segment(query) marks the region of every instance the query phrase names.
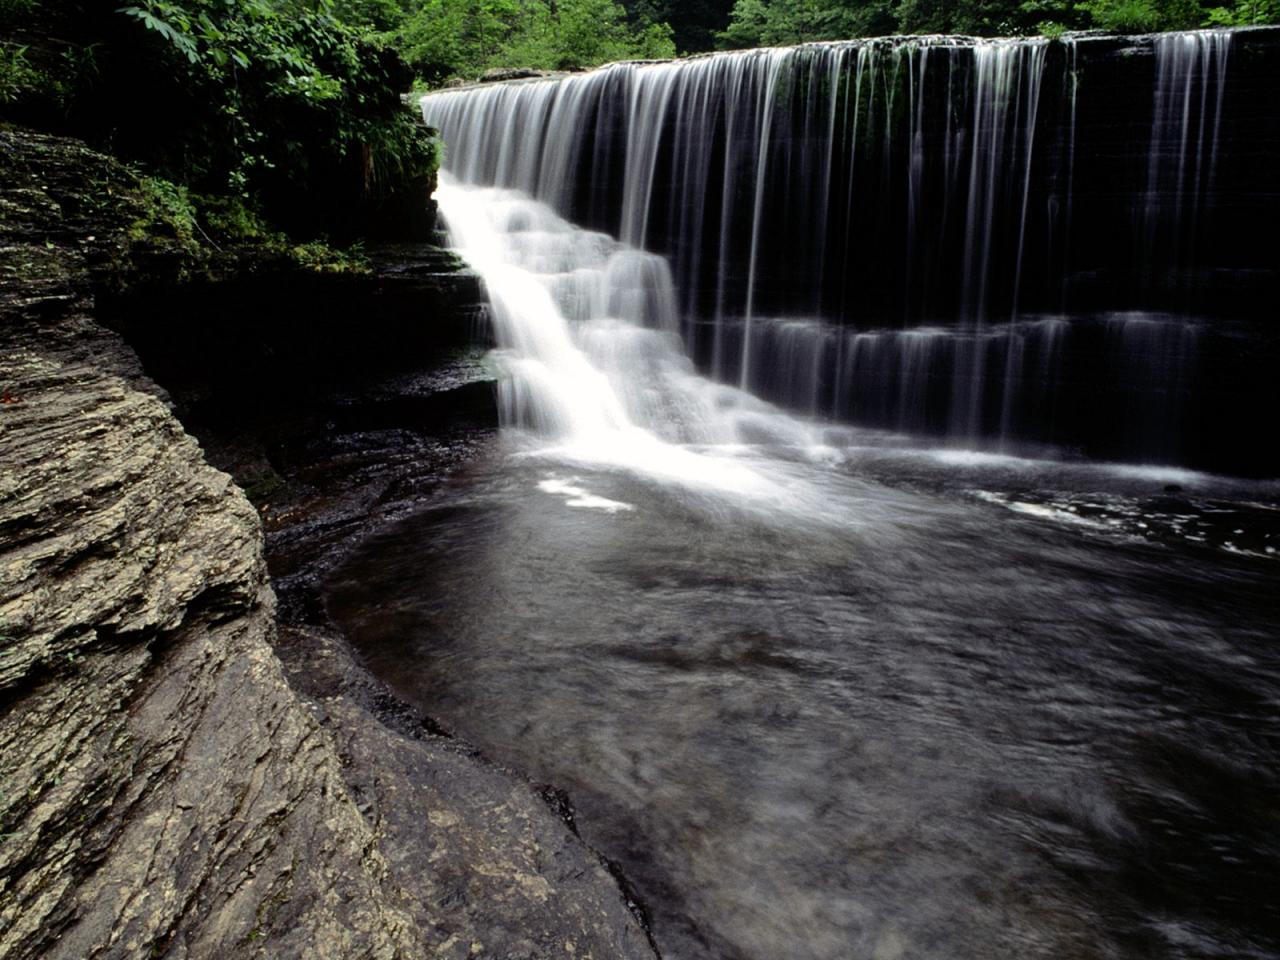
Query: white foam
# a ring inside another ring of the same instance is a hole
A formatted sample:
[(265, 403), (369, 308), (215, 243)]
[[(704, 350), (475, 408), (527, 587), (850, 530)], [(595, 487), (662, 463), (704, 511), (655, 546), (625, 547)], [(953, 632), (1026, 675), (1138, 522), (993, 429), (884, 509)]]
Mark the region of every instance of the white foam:
[[(815, 430), (744, 391), (698, 376), (680, 342), (670, 270), (661, 258), (625, 246), (601, 234), (578, 229), (544, 205), (514, 191), (460, 186), (443, 173), (437, 195), (454, 247), (485, 280), (499, 349), (493, 355), (501, 375), (499, 390), (504, 424), (528, 428), (548, 442), (541, 453), (584, 465), (611, 467), (700, 492), (717, 492), (773, 509), (800, 505), (806, 497), (791, 484), (782, 485), (733, 455), (743, 445), (766, 443), (806, 448), (816, 445)], [(608, 502), (583, 492), (571, 505), (605, 509)]]
[(569, 507), (601, 510), (612, 514), (631, 511), (635, 509), (633, 505), (591, 494), (588, 490), (573, 484), (579, 479), (575, 477), (568, 480), (550, 478), (539, 483), (539, 489), (550, 494), (569, 497), (564, 504)]

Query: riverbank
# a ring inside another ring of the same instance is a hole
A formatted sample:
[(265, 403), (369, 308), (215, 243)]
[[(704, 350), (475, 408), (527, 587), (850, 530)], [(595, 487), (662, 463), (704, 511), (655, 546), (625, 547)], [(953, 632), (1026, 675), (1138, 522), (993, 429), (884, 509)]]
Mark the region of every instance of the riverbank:
[[(285, 263), (194, 279), (163, 230), (143, 229), (137, 179), (129, 170), (73, 141), (6, 128), (0, 247), (0, 453), (8, 467), (0, 504), (0, 636), (0, 958), (177, 957), (653, 956), (649, 940), (609, 872), (539, 789), (432, 729), (361, 669), (339, 635), (305, 619), (305, 590), (286, 587), (279, 606), (264, 553), (263, 526), (277, 540), (282, 582), (325, 553), (312, 545), (352, 534), (377, 503), (396, 500), (395, 453), (419, 475), (445, 472), (492, 423), (481, 388), (413, 370), (423, 357), (393, 339), (404, 302), (422, 302), (423, 277), (449, 274), (432, 254), (371, 256), (372, 276), (321, 275)], [(342, 322), (404, 361), (388, 371), (371, 355), (357, 378), (340, 377), (352, 339), (331, 336)], [(473, 316), (443, 309), (430, 322), (459, 325), (436, 345), (455, 371), (470, 366), (446, 341), (466, 342)], [(351, 454), (327, 461), (328, 480), (281, 454), (315, 443)], [(210, 458), (254, 484), (259, 510)], [(308, 386), (306, 373), (328, 350), (332, 376)], [(252, 309), (253, 297), (274, 288), (280, 298)], [(325, 320), (307, 311), (329, 301)], [(239, 351), (240, 367), (218, 369)]]

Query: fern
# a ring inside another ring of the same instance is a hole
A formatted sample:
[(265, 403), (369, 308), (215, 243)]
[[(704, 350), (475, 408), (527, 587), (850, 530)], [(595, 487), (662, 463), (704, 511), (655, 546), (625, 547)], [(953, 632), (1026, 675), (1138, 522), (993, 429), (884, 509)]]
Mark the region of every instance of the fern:
[(175, 27), (157, 14), (161, 11), (166, 12), (188, 32), (192, 26), (176, 7), (162, 3), (154, 3), (144, 7), (133, 6), (120, 8), (117, 12), (136, 18), (148, 29), (157, 33), (171, 44), (193, 64), (198, 63), (201, 59), (198, 45), (193, 37)]

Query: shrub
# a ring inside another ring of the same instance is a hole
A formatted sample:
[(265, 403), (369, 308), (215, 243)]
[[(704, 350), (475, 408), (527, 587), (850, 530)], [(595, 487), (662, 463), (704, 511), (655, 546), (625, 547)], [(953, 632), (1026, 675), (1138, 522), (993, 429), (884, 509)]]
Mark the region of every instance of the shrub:
[(436, 170), (437, 147), (400, 95), (411, 85), (412, 72), (394, 52), (334, 17), (330, 0), (129, 0), (124, 7), (102, 0), (68, 0), (28, 8), (21, 0), (0, 0), (26, 21), (21, 32), (39, 36), (39, 82), (33, 85), (26, 52), (15, 46), (0, 46), (0, 115), (78, 136), (142, 165), (152, 174), (202, 194), (232, 193), (276, 223), (302, 235), (358, 235), (381, 198), (409, 190), (420, 196)]
[(38, 71), (34, 69), (27, 59), (27, 47), (9, 43), (0, 43), (0, 106), (15, 103), (38, 87), (40, 77)]

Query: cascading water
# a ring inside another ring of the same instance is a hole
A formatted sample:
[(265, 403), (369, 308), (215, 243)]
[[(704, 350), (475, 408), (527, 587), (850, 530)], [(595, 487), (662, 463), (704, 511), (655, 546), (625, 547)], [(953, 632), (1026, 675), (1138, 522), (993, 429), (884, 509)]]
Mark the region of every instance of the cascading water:
[(689, 485), (731, 492), (780, 506), (786, 498), (776, 484), (732, 458), (693, 449), (755, 441), (807, 445), (815, 442), (811, 431), (747, 393), (701, 378), (681, 348), (674, 291), (665, 259), (625, 246), (606, 235), (573, 228), (546, 206), (512, 190), (459, 187), (445, 174), (436, 194), (453, 244), (485, 281), (501, 367), (500, 402), (504, 423), (531, 428), (555, 443), (559, 455), (634, 469)]
[(1197, 220), (1202, 215), (1206, 195), (1215, 188), (1223, 104), (1227, 79), (1227, 66), (1232, 34), (1227, 30), (1161, 36), (1154, 39), (1157, 63), (1151, 141), (1144, 208), (1144, 255), (1149, 272), (1148, 283), (1178, 286), (1196, 262)]
[[(1231, 358), (1248, 328), (1211, 322), (1218, 315), (1261, 321), (1265, 303), (1280, 292), (1273, 269), (1253, 269), (1248, 287), (1218, 265), (1253, 206), (1274, 204), (1278, 174), (1247, 158), (1222, 155), (1223, 126), (1256, 125), (1228, 96), (1232, 45), (1256, 43), (1254, 32), (1208, 31), (1140, 40), (1137, 61), (1106, 38), (1000, 41), (942, 37), (900, 38), (715, 55), (668, 64), (622, 64), (584, 75), (447, 92), (427, 97), (423, 112), (448, 145), (448, 168), (459, 183), (519, 189), (574, 221), (669, 260), (679, 333), (700, 370), (800, 413), (946, 439), (952, 445), (1019, 451), (1055, 447), (1110, 459), (1157, 460), (1260, 473), (1280, 471), (1276, 455), (1236, 441), (1231, 430), (1178, 433), (1177, 423), (1230, 421), (1238, 403), (1263, 404), (1273, 397), (1264, 361)], [(1128, 380), (1134, 368), (1106, 357), (1110, 328), (1142, 313), (1195, 328), (1200, 359), (1155, 342), (1149, 372)], [(1137, 384), (1159, 382), (1159, 369), (1189, 367), (1176, 408), (1162, 425), (1149, 416), (1166, 394), (1095, 416), (1101, 398), (1129, 397)], [(1265, 235), (1247, 256), (1260, 265), (1280, 257), (1276, 239)], [(1123, 72), (1134, 103), (1117, 119), (1113, 78)], [(846, 382), (849, 375), (884, 383), (889, 393), (868, 404), (866, 383)], [(1221, 188), (1224, 161), (1237, 171), (1230, 192)], [(1035, 341), (1052, 329), (1052, 350)]]

